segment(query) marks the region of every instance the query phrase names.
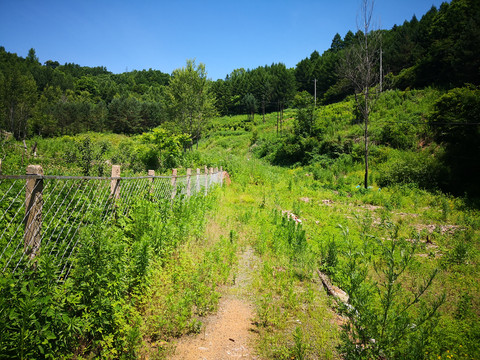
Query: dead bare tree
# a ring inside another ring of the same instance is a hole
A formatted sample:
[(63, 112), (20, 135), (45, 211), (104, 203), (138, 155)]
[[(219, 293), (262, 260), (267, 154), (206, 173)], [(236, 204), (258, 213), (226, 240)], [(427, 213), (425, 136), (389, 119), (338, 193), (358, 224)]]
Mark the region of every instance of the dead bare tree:
[(364, 187), (368, 188), (369, 160), (369, 145), (368, 128), (370, 115), (373, 110), (378, 94), (378, 87), (376, 88), (380, 80), (379, 60), (381, 41), (381, 33), (372, 29), (372, 17), (374, 5), (374, 0), (362, 0), (360, 13), (361, 21), (360, 25), (357, 23), (358, 30), (356, 36), (356, 41), (350, 48), (346, 49), (344, 58), (340, 64), (340, 74), (350, 82), (354, 89), (355, 98), (357, 111), (361, 117), (364, 128), (364, 154), (365, 168)]

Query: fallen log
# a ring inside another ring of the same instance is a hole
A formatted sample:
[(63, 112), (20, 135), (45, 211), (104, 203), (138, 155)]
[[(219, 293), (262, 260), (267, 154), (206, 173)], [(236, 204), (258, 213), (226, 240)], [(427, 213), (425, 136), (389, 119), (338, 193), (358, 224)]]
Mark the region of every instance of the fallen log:
[(329, 295), (334, 297), (337, 302), (339, 301), (345, 304), (348, 304), (349, 298), (347, 293), (338, 287), (332, 284), (328, 276), (319, 270), (317, 268), (317, 273), (322, 282), (323, 285)]

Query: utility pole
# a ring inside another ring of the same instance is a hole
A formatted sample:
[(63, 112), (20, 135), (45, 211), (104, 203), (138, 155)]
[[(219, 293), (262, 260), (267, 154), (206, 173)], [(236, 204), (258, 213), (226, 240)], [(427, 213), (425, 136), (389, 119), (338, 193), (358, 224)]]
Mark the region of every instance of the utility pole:
[(316, 109), (316, 88), (317, 80), (315, 77), (314, 82), (314, 106)]

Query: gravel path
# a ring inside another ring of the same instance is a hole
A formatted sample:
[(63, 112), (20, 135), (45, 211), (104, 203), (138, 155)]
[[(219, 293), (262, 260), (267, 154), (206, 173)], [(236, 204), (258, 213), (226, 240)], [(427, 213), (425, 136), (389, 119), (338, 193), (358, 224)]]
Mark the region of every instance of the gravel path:
[(248, 298), (248, 294), (252, 279), (252, 274), (258, 264), (258, 260), (254, 254), (253, 249), (247, 248), (240, 258), (235, 284), (227, 290), (225, 295), (220, 299), (218, 312), (204, 319), (204, 328), (199, 335), (191, 336), (185, 336), (178, 341), (173, 360), (212, 360), (235, 359), (258, 359), (252, 348), (252, 341), (255, 335), (253, 322), (254, 314), (254, 307)]

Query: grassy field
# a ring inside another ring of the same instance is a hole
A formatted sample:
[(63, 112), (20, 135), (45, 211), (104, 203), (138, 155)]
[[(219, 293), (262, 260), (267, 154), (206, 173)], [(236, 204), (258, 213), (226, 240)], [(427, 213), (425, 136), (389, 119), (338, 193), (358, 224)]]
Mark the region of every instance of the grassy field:
[[(348, 155), (285, 167), (271, 166), (271, 153), (258, 160), (259, 149), (267, 142), (281, 144), (292, 128), (294, 113), (286, 113), (283, 133), (276, 133), (276, 114), (270, 114), (264, 124), (259, 116), (253, 124), (240, 116), (216, 120), (215, 127), (223, 131), (211, 131), (209, 139), (202, 144), (201, 151), (224, 165), (232, 175), (233, 189), (226, 189), (227, 203), (232, 203), (231, 216), (241, 223), (241, 230), (251, 233), (250, 242), (262, 259), (264, 270), (258, 276), (257, 314), (261, 337), (259, 348), (265, 358), (336, 358), (341, 351), (346, 358), (478, 358), (480, 304), (478, 300), (480, 212), (465, 198), (458, 198), (436, 191), (423, 190), (417, 183), (394, 183), (391, 178), (399, 163), (425, 156), (433, 151), (428, 144), (418, 143), (418, 134), (426, 131), (421, 125), (437, 93), (431, 89), (423, 92), (393, 93), (379, 100), (382, 110), (372, 119), (372, 161), (371, 188), (362, 189), (363, 165), (355, 156), (355, 149)], [(359, 125), (352, 126), (351, 102), (343, 102), (318, 109), (321, 119), (327, 123), (326, 137), (341, 143), (351, 140), (355, 147), (360, 136)], [(335, 305), (322, 291), (315, 269), (328, 273), (334, 283), (348, 292), (354, 311)], [(380, 141), (399, 114), (415, 130), (403, 131), (403, 143), (394, 148)], [(292, 212), (301, 220), (301, 226), (285, 219)]]

